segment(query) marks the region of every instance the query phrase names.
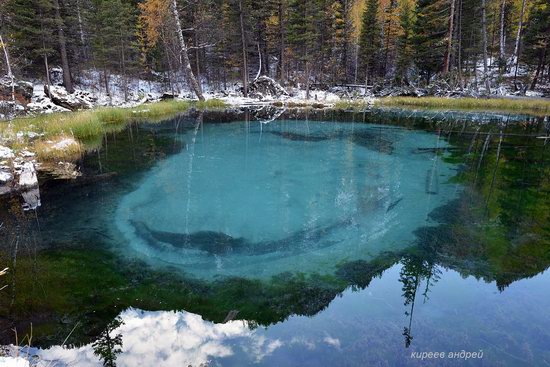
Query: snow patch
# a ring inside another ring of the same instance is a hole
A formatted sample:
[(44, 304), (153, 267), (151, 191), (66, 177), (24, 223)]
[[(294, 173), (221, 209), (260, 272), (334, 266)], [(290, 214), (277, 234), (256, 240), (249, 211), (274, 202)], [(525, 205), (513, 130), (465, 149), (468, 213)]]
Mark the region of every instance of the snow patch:
[(51, 146), (51, 148), (58, 150), (64, 150), (72, 146), (78, 146), (78, 143), (72, 138), (64, 138)]
[(0, 159), (10, 159), (14, 158), (14, 155), (13, 150), (9, 148), (4, 146), (0, 146)]

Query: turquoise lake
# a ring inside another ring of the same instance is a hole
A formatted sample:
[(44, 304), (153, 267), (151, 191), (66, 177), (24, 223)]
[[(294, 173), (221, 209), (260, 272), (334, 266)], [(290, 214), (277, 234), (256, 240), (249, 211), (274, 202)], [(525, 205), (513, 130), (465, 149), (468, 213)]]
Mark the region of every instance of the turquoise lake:
[[(278, 110), (265, 108), (206, 112), (193, 111), (162, 122), (132, 124), (119, 132), (105, 133), (101, 147), (86, 154), (78, 163), (83, 177), (68, 182), (44, 175), (40, 179), (40, 207), (27, 211), (22, 196), (0, 197), (0, 268), (10, 267), (0, 301), (0, 345), (15, 345), (14, 328), (20, 337), (33, 331), (31, 347), (19, 342), (22, 349), (53, 365), (101, 366), (93, 343), (106, 337), (105, 329), (123, 338), (116, 365), (203, 366), (414, 366), (419, 365), (550, 366), (550, 171), (548, 142), (549, 118), (485, 113), (445, 113), (391, 109), (363, 112)], [(443, 352), (446, 358), (420, 359), (422, 352)]]

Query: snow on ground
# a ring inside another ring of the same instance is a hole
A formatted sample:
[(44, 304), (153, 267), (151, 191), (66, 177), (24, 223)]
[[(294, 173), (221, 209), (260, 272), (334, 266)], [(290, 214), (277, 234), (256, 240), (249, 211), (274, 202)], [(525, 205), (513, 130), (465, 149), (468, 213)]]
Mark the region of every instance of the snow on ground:
[(28, 360), (22, 357), (0, 357), (0, 366), (5, 367), (30, 367), (30, 364)]

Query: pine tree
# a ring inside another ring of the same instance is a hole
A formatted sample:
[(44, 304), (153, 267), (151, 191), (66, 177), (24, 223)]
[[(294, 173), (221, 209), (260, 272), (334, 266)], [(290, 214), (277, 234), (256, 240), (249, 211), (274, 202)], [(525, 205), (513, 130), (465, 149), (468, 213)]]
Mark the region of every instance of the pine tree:
[(418, 0), (416, 11), (416, 19), (414, 29), (414, 48), (416, 65), (428, 84), (432, 76), (442, 70), (444, 64), (444, 60), (446, 49), (447, 20), (449, 15), (446, 1), (438, 0)]
[(396, 73), (395, 77), (398, 84), (408, 84), (408, 72), (413, 63), (413, 38), (414, 14), (412, 6), (412, 1), (406, 0), (402, 2), (400, 12), (400, 26), (402, 31), (397, 40), (397, 52)]
[(362, 19), (362, 26), (359, 39), (360, 57), (361, 63), (365, 72), (365, 83), (367, 87), (377, 74), (380, 64), (380, 53), (382, 41), (381, 36), (381, 28), (378, 16), (379, 0), (368, 0), (367, 5), (364, 11)]
[(129, 60), (136, 59), (132, 57), (138, 54), (137, 49), (137, 43), (135, 38), (136, 32), (135, 26), (136, 22), (134, 10), (129, 4), (119, 0), (94, 0), (94, 4), (95, 10), (93, 14), (92, 22), (95, 26), (92, 41), (92, 45), (96, 63), (103, 72), (103, 82), (107, 94), (111, 96), (110, 85), (110, 80), (109, 76), (111, 71), (116, 71), (122, 75), (124, 84), (123, 89), (126, 95), (127, 91), (126, 84), (126, 80), (129, 64)]
[(531, 9), (529, 22), (525, 31), (524, 41), (525, 45), (523, 53), (524, 61), (533, 68), (535, 69), (534, 75), (530, 85), (530, 89), (534, 90), (538, 82), (541, 75), (544, 71), (549, 62), (550, 56), (550, 6), (547, 0), (536, 0)]
[(402, 32), (399, 15), (399, 9), (397, 0), (390, 0), (385, 9), (384, 14), (384, 39), (383, 43), (384, 61), (383, 70), (384, 76), (390, 76), (395, 75), (394, 68), (396, 53), (397, 41)]
[(7, 14), (7, 30), (13, 41), (12, 50), (12, 54), (19, 55), (25, 59), (18, 62), (24, 69), (20, 71), (24, 74), (28, 73), (35, 74), (39, 70), (43, 70), (47, 85), (50, 81), (49, 74), (49, 67), (51, 59), (56, 56), (54, 32), (55, 26), (55, 21), (53, 13), (53, 3), (49, 0), (11, 0), (6, 3), (5, 10)]
[(309, 98), (310, 79), (312, 72), (312, 65), (316, 58), (316, 42), (318, 35), (315, 25), (316, 13), (315, 0), (289, 0), (289, 7), (288, 32), (288, 40), (294, 60), (296, 64), (296, 70), (299, 71), (306, 88), (306, 98)]

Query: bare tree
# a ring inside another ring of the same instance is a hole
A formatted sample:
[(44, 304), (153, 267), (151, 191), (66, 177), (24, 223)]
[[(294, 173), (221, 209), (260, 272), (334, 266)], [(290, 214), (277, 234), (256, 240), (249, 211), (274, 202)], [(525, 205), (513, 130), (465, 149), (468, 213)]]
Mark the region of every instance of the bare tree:
[(187, 45), (186, 45), (177, 8), (177, 4), (176, 0), (171, 0), (170, 7), (171, 5), (171, 10), (175, 23), (176, 31), (179, 41), (181, 61), (187, 78), (189, 81), (193, 90), (197, 97), (200, 101), (204, 101), (205, 99), (200, 86), (192, 70), (192, 69), (189, 57)]

